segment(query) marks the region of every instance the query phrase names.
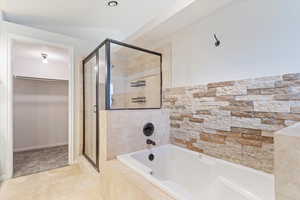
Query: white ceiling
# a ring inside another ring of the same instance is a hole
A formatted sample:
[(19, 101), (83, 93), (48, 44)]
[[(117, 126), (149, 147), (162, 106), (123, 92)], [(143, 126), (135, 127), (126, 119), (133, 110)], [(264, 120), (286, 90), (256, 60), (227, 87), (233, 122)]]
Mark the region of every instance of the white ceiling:
[[(59, 79), (64, 80), (68, 80), (69, 74), (69, 64), (70, 57), (67, 49), (59, 47), (41, 43), (34, 43), (30, 41), (26, 41), (14, 40), (12, 44), (12, 61), (13, 71), (14, 75), (31, 77), (44, 78)], [(49, 56), (47, 57), (48, 63), (43, 63), (41, 53), (45, 53)]]
[(53, 32), (60, 33), (74, 37), (92, 41), (98, 43), (102, 41), (106, 38), (112, 38), (118, 40), (131, 42), (142, 36), (145, 39), (154, 39), (173, 32), (177, 29), (189, 24), (199, 18), (204, 17), (221, 7), (231, 2), (233, 0), (118, 0), (119, 6), (111, 8), (107, 6), (108, 0), (0, 0), (2, 9), (6, 20), (11, 22), (39, 28)]
[(188, 1), (186, 0), (119, 0), (119, 6), (113, 8), (107, 7), (107, 0), (0, 0), (4, 2), (1, 9), (5, 12), (5, 20), (17, 23), (34, 27), (41, 28), (46, 30), (84, 39), (100, 41), (107, 37), (122, 40), (136, 31), (156, 16), (164, 12), (173, 5), (181, 1)]
[(39, 62), (43, 61), (42, 60), (41, 53), (46, 53), (48, 56), (48, 62), (51, 63), (59, 63), (62, 65), (67, 65), (68, 67), (69, 59), (69, 55), (68, 50), (63, 48), (45, 44), (39, 43), (35, 43), (23, 41), (17, 41), (17, 40), (13, 42), (13, 55), (15, 59), (20, 59), (24, 60), (25, 59), (36, 60)]
[(233, 3), (239, 2), (237, 0), (196, 0), (189, 3), (180, 9), (175, 11), (171, 14), (167, 15), (162, 15), (157, 17), (157, 23), (150, 24), (139, 30), (138, 34), (135, 34), (128, 38), (126, 42), (154, 49), (156, 48), (156, 45), (160, 45), (165, 42), (169, 42), (172, 34), (180, 30), (184, 30), (184, 28), (205, 18), (216, 13), (220, 10)]

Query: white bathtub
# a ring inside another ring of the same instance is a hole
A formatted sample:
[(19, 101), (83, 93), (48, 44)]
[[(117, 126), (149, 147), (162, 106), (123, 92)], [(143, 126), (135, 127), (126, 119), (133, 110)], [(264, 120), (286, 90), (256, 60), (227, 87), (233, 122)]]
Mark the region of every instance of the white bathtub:
[(273, 175), (265, 173), (249, 168), (214, 158), (172, 145), (165, 145), (151, 150), (155, 156), (155, 160), (151, 162), (147, 159), (150, 152), (148, 149), (124, 155), (118, 156), (119, 160), (142, 175), (148, 180), (163, 190), (177, 200), (275, 200), (274, 183), (274, 179)]

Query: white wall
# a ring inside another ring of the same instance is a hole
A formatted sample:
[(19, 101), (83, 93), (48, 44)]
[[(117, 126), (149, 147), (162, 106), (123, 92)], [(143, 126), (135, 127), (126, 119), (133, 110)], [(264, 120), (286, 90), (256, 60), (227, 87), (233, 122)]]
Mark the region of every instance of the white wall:
[(0, 166), (2, 166), (0, 173), (0, 178), (10, 176), (6, 173), (11, 173), (9, 168), (8, 157), (5, 156), (9, 155), (7, 144), (8, 146), (11, 141), (7, 141), (7, 136), (9, 132), (8, 115), (8, 108), (9, 102), (13, 100), (9, 99), (8, 88), (8, 79), (7, 74), (8, 70), (8, 57), (7, 53), (8, 47), (8, 35), (19, 35), (44, 41), (51, 43), (57, 43), (62, 45), (66, 45), (74, 48), (74, 64), (75, 72), (74, 76), (76, 85), (75, 86), (74, 103), (75, 107), (74, 122), (73, 128), (74, 128), (74, 145), (73, 152), (74, 150), (75, 160), (81, 152), (80, 148), (80, 144), (82, 131), (82, 125), (80, 113), (79, 111), (82, 110), (81, 102), (81, 83), (82, 78), (81, 72), (82, 68), (81, 61), (97, 44), (93, 44), (80, 40), (68, 37), (63, 35), (52, 33), (45, 31), (16, 24), (4, 21), (2, 23), (1, 32), (0, 57), (5, 59), (0, 59), (1, 64), (0, 69), (0, 108), (1, 112), (0, 123), (0, 141), (2, 142), (1, 146), (0, 161)]
[[(51, 45), (44, 43), (40, 42), (28, 41), (24, 41), (16, 39), (12, 43), (12, 56), (11, 54), (13, 69), (13, 74), (19, 76), (23, 76), (40, 78), (68, 80), (70, 71), (70, 58), (71, 54), (68, 49), (55, 45)], [(47, 58), (48, 63), (43, 63), (42, 60), (41, 53), (46, 53), (48, 57)]]
[(36, 59), (32, 59), (24, 58), (26, 59), (18, 58), (17, 58), (13, 64), (14, 72), (13, 70), (14, 75), (19, 76), (33, 77), (40, 78), (54, 79), (67, 80), (69, 79), (69, 66), (60, 62), (53, 62), (45, 64), (42, 63), (41, 60)]
[[(0, 180), (5, 177), (3, 173), (5, 169), (5, 162), (4, 164), (3, 160), (5, 157), (5, 151), (1, 149), (5, 146), (6, 142), (7, 124), (7, 119), (6, 110), (7, 112), (6, 100), (5, 98), (1, 98), (2, 96), (6, 97), (6, 69), (4, 66), (6, 63), (6, 59), (0, 59), (0, 110)], [(3, 23), (3, 19), (1, 9), (0, 11), (0, 52), (1, 58), (5, 58), (6, 56), (5, 36), (4, 31)]]
[[(300, 41), (298, 37), (300, 34), (300, 0), (238, 0), (233, 3), (221, 9), (201, 20), (179, 31), (172, 36), (173, 56), (172, 80), (174, 87), (229, 80), (234, 80), (273, 75), (278, 75), (291, 72), (300, 72)], [(214, 45), (213, 33), (217, 34), (222, 42), (221, 47), (217, 48)]]
[(43, 81), (31, 80), (15, 79), (14, 84), (14, 151), (19, 151), (68, 144), (68, 81)]

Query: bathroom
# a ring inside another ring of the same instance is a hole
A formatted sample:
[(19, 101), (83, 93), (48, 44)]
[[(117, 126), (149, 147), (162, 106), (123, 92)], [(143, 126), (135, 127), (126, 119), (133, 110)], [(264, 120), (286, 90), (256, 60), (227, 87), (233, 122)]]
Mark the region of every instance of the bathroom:
[[(154, 2), (143, 1), (144, 5), (139, 5), (141, 10), (132, 16), (132, 3), (121, 1), (93, 1), (94, 7), (77, 3), (64, 14), (51, 7), (46, 8), (37, 3), (40, 12), (27, 5), (16, 6), (8, 2), (1, 9), (4, 13), (0, 23), (1, 43), (0, 55), (5, 59), (1, 60), (0, 83), (1, 100), (0, 171), (0, 199), (42, 199), (155, 200), (196, 200), (200, 199), (219, 200), (300, 200), (300, 174), (299, 167), (300, 161), (299, 136), (300, 120), (300, 60), (298, 55), (300, 42), (297, 38), (300, 23), (298, 19), (300, 3), (295, 0), (281, 1), (236, 0), (210, 1), (185, 0)], [(70, 50), (71, 63), (69, 85), (69, 155), (68, 166), (27, 176), (12, 178), (12, 111), (11, 41), (28, 39), (29, 38), (61, 46)], [(81, 18), (78, 11), (86, 12), (89, 8), (91, 14)], [(44, 16), (39, 23), (33, 17)], [(113, 23), (96, 19), (109, 18)], [(102, 14), (97, 12), (96, 8), (102, 9)]]

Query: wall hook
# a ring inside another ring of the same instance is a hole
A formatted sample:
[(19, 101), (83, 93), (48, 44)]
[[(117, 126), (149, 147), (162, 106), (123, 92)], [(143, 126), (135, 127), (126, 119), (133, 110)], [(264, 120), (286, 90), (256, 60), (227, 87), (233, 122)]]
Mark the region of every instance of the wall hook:
[(217, 47), (220, 46), (221, 42), (220, 41), (217, 37), (215, 33), (214, 36), (214, 38), (216, 42), (215, 43), (216, 48)]

